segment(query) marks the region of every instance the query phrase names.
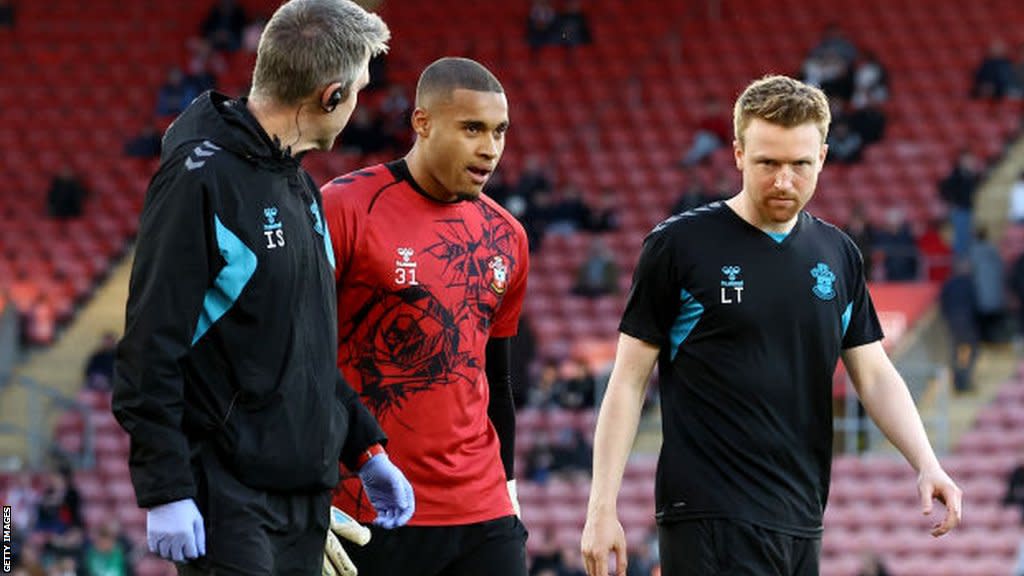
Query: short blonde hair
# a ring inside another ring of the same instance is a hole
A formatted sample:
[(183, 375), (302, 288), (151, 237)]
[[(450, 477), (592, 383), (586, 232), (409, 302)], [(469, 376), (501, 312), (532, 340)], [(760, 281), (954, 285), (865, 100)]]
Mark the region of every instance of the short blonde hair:
[(827, 137), (831, 114), (827, 97), (820, 89), (789, 77), (780, 75), (768, 75), (749, 84), (737, 100), (734, 107), (734, 127), (735, 137), (742, 147), (744, 131), (755, 118), (788, 128), (794, 127), (813, 121), (821, 134), (823, 144)]

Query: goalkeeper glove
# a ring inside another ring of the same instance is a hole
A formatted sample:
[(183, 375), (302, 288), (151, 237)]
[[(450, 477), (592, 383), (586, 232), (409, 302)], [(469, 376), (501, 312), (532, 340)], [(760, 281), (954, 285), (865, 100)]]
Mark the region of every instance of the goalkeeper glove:
[(340, 543), (339, 537), (362, 546), (368, 542), (371, 536), (370, 531), (341, 510), (332, 506), (330, 512), (330, 529), (327, 534), (322, 575), (327, 576), (356, 576), (359, 572)]

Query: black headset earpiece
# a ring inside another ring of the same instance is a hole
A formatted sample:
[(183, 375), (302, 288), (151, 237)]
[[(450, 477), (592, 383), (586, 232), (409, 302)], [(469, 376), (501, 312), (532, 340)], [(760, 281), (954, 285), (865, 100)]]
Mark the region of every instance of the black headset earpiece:
[(329, 97), (326, 103), (322, 105), (324, 110), (329, 113), (334, 111), (338, 104), (340, 104), (342, 100), (342, 91), (340, 87), (332, 92)]

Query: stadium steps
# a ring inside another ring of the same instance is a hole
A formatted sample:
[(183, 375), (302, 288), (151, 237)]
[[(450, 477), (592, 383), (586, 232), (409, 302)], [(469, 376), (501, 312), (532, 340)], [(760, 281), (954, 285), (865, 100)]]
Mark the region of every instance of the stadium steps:
[[(58, 338), (52, 346), (32, 353), (14, 369), (14, 381), (28, 377), (42, 385), (60, 391), (69, 398), (75, 397), (81, 387), (84, 368), (88, 358), (100, 343), (102, 334), (110, 330), (120, 335), (124, 325), (124, 316), (132, 256), (129, 254), (113, 268), (106, 281), (96, 291), (93, 297), (79, 312), (75, 320)], [(30, 427), (27, 392), (24, 386), (15, 385), (4, 388), (0, 394), (0, 422), (9, 423), (22, 428)], [(28, 457), (25, 437), (0, 436), (0, 456)], [(47, 435), (52, 431), (59, 411), (43, 409), (45, 417), (40, 430)]]
[(1006, 153), (1001, 161), (993, 167), (988, 177), (984, 182), (976, 197), (975, 216), (975, 222), (986, 227), (990, 233), (990, 237), (998, 246), (1009, 223), (1007, 218), (1010, 187), (1017, 177), (1024, 169), (1024, 137), (1018, 137), (1012, 144), (1008, 145)]

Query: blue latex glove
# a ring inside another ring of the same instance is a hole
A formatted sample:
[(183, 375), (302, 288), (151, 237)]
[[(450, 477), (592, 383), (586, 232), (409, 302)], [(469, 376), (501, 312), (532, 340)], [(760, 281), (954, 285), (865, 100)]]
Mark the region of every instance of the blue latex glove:
[(192, 499), (185, 499), (150, 508), (147, 513), (147, 539), (149, 550), (168, 560), (183, 562), (205, 555), (205, 535), (203, 519)]
[(415, 501), (412, 486), (401, 471), (390, 462), (387, 454), (377, 454), (368, 460), (360, 469), (358, 473), (369, 500), (378, 514), (372, 524), (390, 529), (404, 525), (413, 515), (415, 508)]

